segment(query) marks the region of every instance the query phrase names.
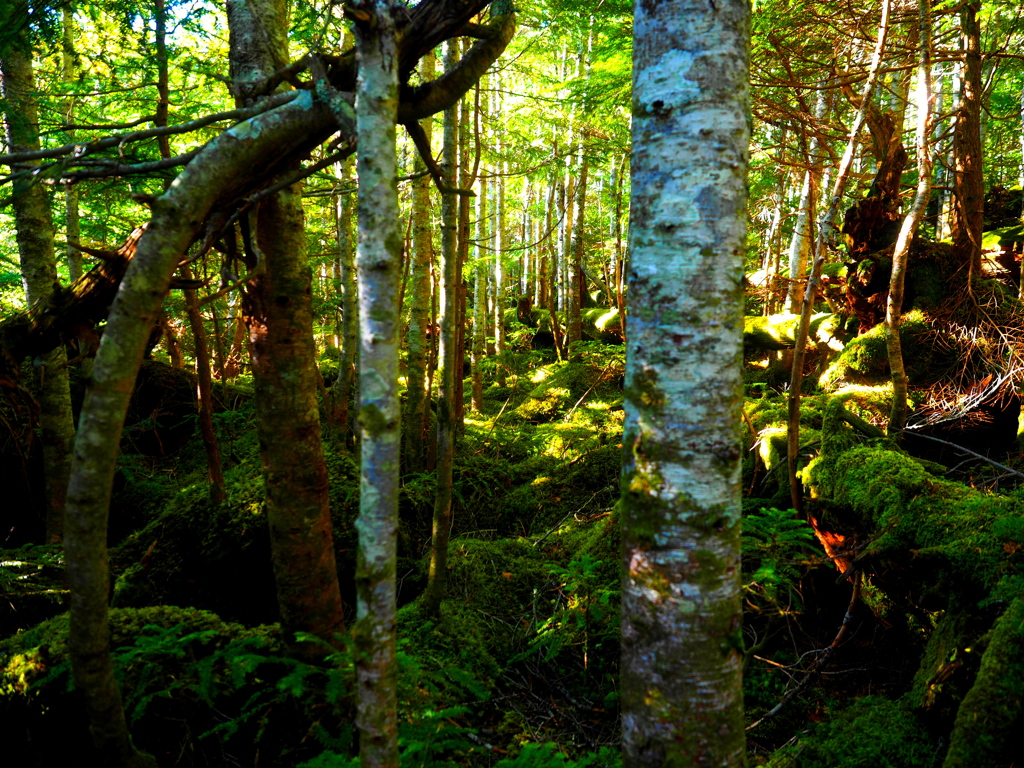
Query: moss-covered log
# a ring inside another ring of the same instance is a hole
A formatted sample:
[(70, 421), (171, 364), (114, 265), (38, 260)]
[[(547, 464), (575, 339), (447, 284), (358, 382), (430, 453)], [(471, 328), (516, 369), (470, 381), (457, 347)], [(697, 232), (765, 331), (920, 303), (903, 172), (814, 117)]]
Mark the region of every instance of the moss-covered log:
[[(945, 766), (1004, 766), (1015, 749), (1010, 734), (1020, 721), (1024, 668), (1024, 579), (1018, 574), (1024, 562), (1024, 500), (992, 494), (934, 476), (919, 461), (894, 449), (886, 440), (861, 445), (846, 423), (842, 398), (833, 398), (824, 410), (821, 455), (806, 468), (803, 479), (815, 497), (825, 523), (863, 546), (854, 566), (872, 575), (876, 587), (899, 583), (899, 592), (915, 606), (927, 605), (939, 622), (926, 649), (914, 685), (904, 698), (905, 706), (926, 713), (934, 732), (952, 733)], [(979, 666), (977, 647), (985, 647)]]
[[(746, 354), (758, 352), (775, 351), (794, 348), (796, 334), (800, 320), (800, 315), (784, 313), (767, 317), (757, 316), (748, 316), (744, 318), (744, 350)], [(837, 351), (842, 350), (846, 339), (844, 328), (844, 319), (839, 315), (828, 313), (819, 313), (812, 316), (807, 345), (811, 348), (827, 348)]]

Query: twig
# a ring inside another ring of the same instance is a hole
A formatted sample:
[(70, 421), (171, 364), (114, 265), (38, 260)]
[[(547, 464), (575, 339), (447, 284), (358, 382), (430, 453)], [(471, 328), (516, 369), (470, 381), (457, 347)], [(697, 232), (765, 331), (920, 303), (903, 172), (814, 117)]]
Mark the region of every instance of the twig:
[(839, 630), (834, 640), (815, 661), (811, 666), (803, 680), (796, 687), (789, 691), (775, 707), (755, 722), (746, 727), (747, 732), (754, 729), (766, 720), (776, 715), (805, 688), (843, 640), (853, 617), (853, 610), (859, 597), (861, 584), (860, 574), (856, 574), (851, 599)]
[(909, 432), (919, 437), (946, 445), (964, 453), (968, 454), (1001, 470), (1011, 475), (1024, 478), (1024, 473), (1016, 471), (981, 454), (954, 443), (927, 435), (919, 433), (913, 430), (904, 429), (900, 432), (905, 434)]

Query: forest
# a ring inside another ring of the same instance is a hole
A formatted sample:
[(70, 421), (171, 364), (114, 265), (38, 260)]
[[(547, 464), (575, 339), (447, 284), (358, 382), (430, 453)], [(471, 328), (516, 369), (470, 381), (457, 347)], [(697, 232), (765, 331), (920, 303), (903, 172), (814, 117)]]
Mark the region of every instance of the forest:
[(387, 767), (573, 768), (755, 765), (776, 768), (1012, 768), (1024, 759), (1024, 437), (1019, 437), (1024, 371), (1024, 21), (1021, 6), (1001, 0), (667, 0), (657, 3), (478, 0), (0, 0), (0, 667), (4, 765)]

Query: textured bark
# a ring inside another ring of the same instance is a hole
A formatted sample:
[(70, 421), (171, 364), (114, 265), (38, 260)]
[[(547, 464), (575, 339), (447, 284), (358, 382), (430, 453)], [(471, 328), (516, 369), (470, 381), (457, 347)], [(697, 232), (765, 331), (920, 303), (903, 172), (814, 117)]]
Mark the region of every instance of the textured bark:
[(969, 0), (960, 7), (961, 44), (964, 57), (963, 76), (953, 140), (954, 188), (951, 218), (951, 233), (954, 246), (969, 268), (972, 276), (980, 276), (982, 243), (984, 191), (983, 162), (981, 139), (981, 116), (983, 88), (981, 69), (981, 34), (978, 16), (981, 8), (981, 0)]
[[(442, 194), (439, 290), (439, 362), (436, 453), (437, 490), (434, 502), (430, 564), (428, 574), (428, 584), (423, 597), (423, 606), (428, 613), (438, 616), (444, 592), (449, 535), (451, 523), (452, 483), (455, 425), (454, 412), (456, 361), (454, 352), (456, 347), (455, 319), (457, 292), (456, 280), (458, 204), (453, 193)], [(454, 105), (444, 114), (444, 133), (441, 166), (446, 176), (452, 178), (455, 172), (457, 141), (458, 107)], [(449, 42), (446, 52), (446, 65), (456, 57), (456, 43)]]
[[(38, 359), (41, 364), (36, 370), (36, 396), (40, 407), (39, 422), (42, 443), (46, 501), (46, 541), (53, 543), (62, 540), (72, 450), (75, 438), (64, 347), (59, 345)], [(13, 182), (12, 198), (15, 216), (16, 238), (27, 305), (46, 303), (58, 285), (54, 244), (54, 230), (46, 189), (34, 179), (22, 177)], [(14, 2), (11, 12), (11, 24), (25, 24), (0, 53), (0, 75), (3, 96), (7, 103), (4, 120), (8, 145), (12, 152), (39, 150), (38, 120), (34, 76), (28, 31), (27, 2)]]
[(398, 99), (398, 67), (394, 13), (398, 10), (389, 0), (371, 0), (358, 7), (369, 19), (356, 25), (359, 72), (356, 98), (359, 182), (357, 263), (359, 279), (361, 352), (360, 367), (361, 498), (357, 527), (359, 535), (357, 574), (358, 618), (354, 633), (357, 648), (358, 712), (356, 720), (360, 738), (360, 761), (363, 768), (397, 768), (396, 558), (399, 479), (400, 421), (398, 390), (400, 307), (398, 300), (402, 247), (396, 179), (397, 173), (395, 127)]
[(899, 434), (905, 426), (908, 410), (907, 400), (908, 381), (903, 359), (900, 336), (900, 324), (909, 251), (919, 225), (924, 218), (930, 198), (933, 175), (930, 139), (931, 125), (931, 17), (928, 0), (918, 0), (919, 12), (918, 34), (920, 47), (920, 54), (917, 78), (917, 118), (916, 141), (918, 181), (915, 199), (902, 224), (893, 255), (886, 318), (886, 336), (888, 357), (893, 383), (893, 402), (888, 427), (889, 435)]
[(741, 291), (746, 229), (749, 94), (748, 87), (749, 4), (742, 0), (715, 3), (676, 0), (635, 6), (628, 338), (625, 407), (622, 525), (623, 546), (621, 695), (624, 766), (741, 766), (744, 758), (741, 674), (742, 644), (739, 582), (741, 373), (743, 296)]
[[(266, 198), (256, 208), (251, 229), (257, 274), (244, 291), (244, 305), (253, 368), (257, 420), (266, 496), (266, 510), (281, 619), (295, 654), (314, 658), (323, 653), (321, 646), (296, 640), (294, 632), (310, 633), (330, 643), (338, 642), (336, 635), (344, 631), (344, 620), (334, 554), (327, 470), (322, 446), (317, 397), (316, 353), (313, 332), (311, 275), (307, 260), (300, 189), (295, 185)], [(287, 14), (282, 0), (233, 0), (228, 4), (232, 69), (238, 106), (248, 106), (246, 92), (287, 62)]]
[[(316, 390), (315, 347), (312, 333), (311, 276), (305, 256), (305, 239), (300, 193), (295, 187), (275, 194), (259, 204), (255, 236), (266, 265), (263, 274), (253, 280), (244, 297), (255, 386), (257, 421), (267, 502), (266, 506), (278, 600), (283, 625), (288, 632), (305, 631), (331, 642), (345, 629), (333, 547), (326, 465), (322, 448)], [(301, 655), (323, 653), (316, 647), (297, 642), (293, 650)]]
[[(430, 198), (431, 178), (424, 176), (413, 184), (413, 241), (410, 287), (410, 317), (407, 338), (407, 394), (403, 421), (404, 467), (405, 472), (421, 471), (424, 467), (426, 439), (425, 428), (429, 392), (425, 389), (427, 352), (431, 294), (430, 271), (433, 255)], [(436, 69), (436, 58), (432, 53), (421, 61), (421, 80), (430, 80)], [(433, 120), (428, 119), (422, 125), (428, 144), (431, 140)], [(421, 158), (417, 157), (415, 168), (416, 172), (426, 171), (426, 167)]]

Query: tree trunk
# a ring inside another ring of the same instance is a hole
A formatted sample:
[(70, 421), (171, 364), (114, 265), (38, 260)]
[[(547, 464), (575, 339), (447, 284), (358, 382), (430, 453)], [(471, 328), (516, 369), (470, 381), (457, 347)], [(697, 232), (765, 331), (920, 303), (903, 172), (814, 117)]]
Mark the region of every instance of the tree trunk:
[[(622, 524), (623, 553), (621, 694), (624, 768), (643, 766), (741, 766), (744, 762), (740, 574), (742, 347), (743, 292), (740, 286), (745, 252), (749, 97), (748, 86), (749, 4), (741, 0), (720, 0), (713, 6), (687, 0), (635, 5), (629, 295), (629, 339), (626, 371)], [(694, 211), (692, 218), (680, 221), (681, 210)]]
[[(354, 249), (351, 236), (352, 200), (350, 195), (342, 195), (335, 208), (339, 259), (342, 269), (342, 340), (338, 374), (332, 392), (333, 429), (337, 440), (347, 447), (353, 446), (354, 426), (351, 422), (350, 411), (355, 385), (355, 372), (358, 362), (359, 340), (359, 308)], [(351, 160), (345, 159), (338, 164), (339, 179), (343, 182), (350, 180)]]
[(375, 0), (358, 7), (371, 21), (356, 24), (357, 54), (360, 62), (356, 98), (358, 155), (358, 265), (360, 294), (360, 329), (362, 344), (360, 365), (361, 496), (358, 521), (359, 545), (357, 572), (358, 619), (354, 634), (357, 649), (358, 711), (356, 721), (360, 737), (360, 761), (363, 768), (397, 768), (396, 556), (399, 482), (400, 420), (398, 389), (399, 339), (402, 309), (397, 301), (401, 267), (395, 126), (398, 97), (398, 69), (395, 24), (389, 0)]
[(920, 57), (917, 78), (917, 117), (916, 142), (918, 181), (914, 202), (904, 220), (894, 249), (886, 317), (886, 331), (887, 349), (894, 390), (892, 408), (888, 425), (889, 435), (898, 435), (904, 428), (908, 411), (907, 400), (908, 380), (904, 365), (900, 337), (900, 323), (909, 250), (919, 225), (925, 215), (930, 198), (932, 179), (932, 164), (930, 138), (931, 128), (931, 17), (929, 10), (929, 0), (918, 0)]
[[(427, 442), (424, 430), (430, 394), (425, 388), (431, 293), (430, 272), (433, 255), (430, 197), (431, 179), (426, 175), (414, 182), (412, 196), (413, 239), (410, 296), (410, 316), (407, 337), (407, 392), (403, 422), (404, 472), (417, 472), (423, 469)], [(436, 56), (432, 53), (421, 60), (421, 82), (433, 79), (436, 67)], [(433, 120), (428, 118), (422, 125), (428, 145), (431, 141)], [(426, 166), (417, 155), (415, 166), (416, 173), (426, 171)]]
[[(67, 183), (65, 187), (65, 230), (66, 252), (70, 282), (74, 283), (82, 274), (82, 253), (72, 245), (81, 241), (80, 228), (79, 203), (78, 188), (72, 183)], [(69, 2), (62, 6), (62, 34), (61, 77), (64, 87), (71, 91), (77, 78), (77, 68), (74, 48), (75, 28), (72, 4)], [(63, 109), (63, 117), (68, 124), (74, 124), (75, 97), (69, 93), (65, 98)], [(69, 141), (74, 141), (74, 129), (67, 131)]]
[[(297, 631), (312, 634), (331, 644), (338, 643), (336, 635), (345, 629), (333, 545), (327, 471), (320, 433), (311, 294), (311, 275), (307, 260), (300, 189), (296, 184), (264, 199), (252, 213), (247, 254), (257, 275), (245, 290), (244, 303), (253, 369), (257, 419), (266, 496), (266, 506), (279, 608), (292, 652), (301, 657), (316, 658), (323, 655), (322, 647), (295, 639)], [(232, 70), (236, 93), (244, 104), (247, 89), (287, 63), (287, 14), (283, 0), (230, 0), (228, 7)]]
[(791, 378), (787, 406), (788, 431), (787, 438), (787, 465), (793, 509), (799, 511), (803, 510), (802, 493), (797, 476), (797, 456), (799, 444), (799, 423), (803, 378), (803, 366), (814, 301), (827, 252), (827, 243), (831, 242), (836, 226), (836, 219), (856, 150), (872, 101), (888, 37), (891, 0), (883, 0), (878, 35), (867, 78), (864, 84), (860, 102), (830, 195), (829, 201), (818, 223), (814, 249), (814, 259), (807, 280), (800, 312), (801, 318), (792, 357)]
[(982, 247), (984, 187), (981, 135), (981, 115), (983, 88), (981, 69), (981, 32), (978, 17), (981, 6), (980, 0), (969, 0), (960, 6), (961, 41), (964, 58), (963, 76), (953, 141), (954, 187), (951, 231), (953, 243), (964, 262), (968, 264), (971, 276), (980, 276)]
[[(816, 131), (806, 143), (807, 149), (805, 160), (807, 167), (804, 174), (799, 206), (789, 248), (789, 286), (788, 295), (789, 313), (800, 314), (803, 290), (813, 243), (812, 226), (815, 212), (816, 196), (821, 174), (819, 147), (819, 140)], [(824, 119), (827, 107), (827, 99), (825, 87), (819, 88), (815, 105), (814, 120), (815, 125)]]
[[(423, 606), (427, 613), (438, 617), (444, 592), (449, 537), (452, 515), (452, 479), (455, 429), (454, 408), (456, 370), (461, 368), (461, 362), (455, 359), (456, 338), (455, 334), (457, 290), (456, 282), (458, 203), (453, 193), (444, 193), (442, 197), (439, 290), (439, 364), (436, 454), (437, 489), (434, 503), (430, 562), (427, 587), (423, 597)], [(457, 149), (458, 104), (444, 112), (444, 133), (441, 168), (447, 178), (454, 179)], [(446, 50), (445, 69), (449, 68), (457, 57), (457, 44), (453, 41), (448, 43)]]
[[(36, 370), (36, 395), (40, 408), (39, 416), (45, 484), (45, 536), (47, 542), (56, 543), (62, 541), (70, 467), (75, 436), (70, 396), (66, 354), (62, 344), (38, 359)], [(17, 243), (26, 302), (29, 306), (47, 301), (58, 284), (55, 255), (53, 222), (45, 187), (31, 176), (14, 179), (12, 193)], [(17, 0), (10, 11), (11, 30), (21, 28), (0, 52), (0, 77), (3, 96), (7, 103), (4, 120), (8, 145), (11, 152), (35, 151), (39, 149), (38, 116), (28, 23), (28, 4), (22, 0)]]
[(575, 211), (571, 253), (567, 262), (568, 270), (569, 298), (567, 316), (567, 345), (569, 353), (573, 354), (572, 344), (582, 340), (581, 308), (586, 284), (583, 265), (585, 237), (584, 218), (588, 178), (588, 163), (583, 146), (583, 138), (581, 133), (580, 144), (580, 169), (574, 197)]
[[(203, 318), (197, 303), (197, 292), (187, 288), (184, 292), (186, 312), (193, 338), (198, 386), (198, 422), (207, 460), (211, 502), (218, 503), (226, 499), (225, 484), (220, 451), (213, 422), (213, 409), (211, 364)], [(164, 0), (155, 0), (154, 7), (156, 60), (158, 71), (158, 104), (154, 125), (160, 127), (168, 125), (169, 89), (169, 60), (166, 42), (167, 13)], [(161, 136), (158, 144), (161, 158), (171, 158), (171, 148), (167, 136)], [(179, 271), (184, 280), (193, 280), (193, 274), (190, 264), (185, 263)], [(169, 325), (165, 325), (167, 334), (171, 333)]]
[(487, 231), (487, 184), (485, 176), (479, 179), (475, 216), (477, 221), (476, 238), (476, 256), (474, 270), (474, 303), (471, 386), (471, 407), (474, 412), (479, 414), (483, 407), (483, 378), (482, 367), (486, 352), (487, 320), (486, 251)]

